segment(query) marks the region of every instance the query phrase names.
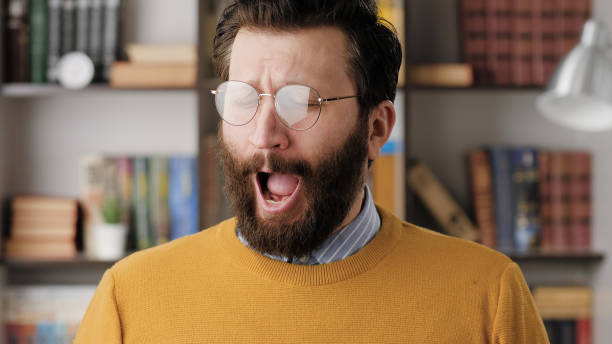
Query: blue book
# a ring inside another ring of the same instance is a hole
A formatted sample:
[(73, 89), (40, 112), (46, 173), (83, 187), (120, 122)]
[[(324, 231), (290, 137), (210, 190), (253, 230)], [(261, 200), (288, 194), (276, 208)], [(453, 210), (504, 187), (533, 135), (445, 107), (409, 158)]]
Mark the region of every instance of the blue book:
[(509, 149), (501, 147), (490, 147), (489, 150), (491, 161), (491, 170), (493, 182), (494, 209), (497, 232), (497, 237), (498, 249), (502, 251), (511, 251), (515, 248), (514, 241), (513, 225), (512, 186), (510, 159), (510, 154)]
[(56, 343), (55, 339), (54, 330), (54, 324), (49, 322), (39, 322), (36, 326), (37, 343), (42, 344), (51, 344)]
[(538, 153), (536, 149), (525, 147), (523, 148), (514, 148), (510, 150), (511, 160), (512, 190), (511, 198), (512, 202), (513, 227), (515, 248), (517, 251), (524, 252), (537, 247), (537, 241), (539, 233), (538, 188), (538, 164), (537, 159)]
[(199, 228), (199, 218), (198, 211), (199, 207), (198, 194), (197, 158), (191, 157), (171, 157), (169, 160), (169, 188), (168, 192), (170, 220), (170, 240), (197, 233)]

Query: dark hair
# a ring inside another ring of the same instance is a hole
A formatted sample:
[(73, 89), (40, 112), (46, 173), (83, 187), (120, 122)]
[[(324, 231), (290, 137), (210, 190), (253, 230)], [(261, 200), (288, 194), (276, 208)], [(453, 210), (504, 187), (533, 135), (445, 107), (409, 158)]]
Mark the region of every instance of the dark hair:
[(247, 27), (277, 30), (295, 30), (323, 26), (339, 27), (346, 35), (348, 48), (348, 74), (355, 80), (362, 115), (367, 115), (373, 107), (385, 100), (394, 101), (401, 58), (401, 47), (393, 25), (378, 16), (378, 8), (375, 0), (237, 0), (224, 10), (216, 27), (213, 46), (213, 63), (218, 75), (224, 80), (228, 80), (229, 64), (232, 45), (240, 28)]

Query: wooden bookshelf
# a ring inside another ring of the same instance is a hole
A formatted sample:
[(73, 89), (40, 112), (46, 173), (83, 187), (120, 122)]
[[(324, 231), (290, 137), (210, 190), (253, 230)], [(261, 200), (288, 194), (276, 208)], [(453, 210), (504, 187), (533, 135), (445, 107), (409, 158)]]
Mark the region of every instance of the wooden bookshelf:
[(547, 252), (536, 251), (532, 252), (523, 253), (517, 252), (503, 252), (514, 261), (518, 263), (553, 263), (564, 264), (568, 263), (585, 264), (597, 264), (603, 262), (605, 258), (604, 254), (600, 252)]

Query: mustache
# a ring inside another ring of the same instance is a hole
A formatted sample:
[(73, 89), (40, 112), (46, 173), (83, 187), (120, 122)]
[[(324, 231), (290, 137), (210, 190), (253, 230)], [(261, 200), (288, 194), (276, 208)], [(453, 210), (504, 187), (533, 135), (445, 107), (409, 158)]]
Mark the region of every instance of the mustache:
[(298, 175), (304, 177), (313, 177), (313, 168), (309, 163), (302, 159), (289, 159), (281, 157), (278, 153), (270, 153), (266, 155), (262, 153), (257, 153), (252, 157), (245, 161), (240, 162), (236, 169), (244, 178), (252, 174), (257, 173), (265, 166), (267, 166), (271, 173)]

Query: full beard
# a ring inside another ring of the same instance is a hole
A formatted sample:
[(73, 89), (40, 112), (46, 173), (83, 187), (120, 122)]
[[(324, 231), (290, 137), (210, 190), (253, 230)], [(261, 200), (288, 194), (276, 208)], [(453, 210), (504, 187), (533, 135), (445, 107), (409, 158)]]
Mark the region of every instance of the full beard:
[(223, 169), (225, 177), (224, 188), (230, 199), (240, 232), (252, 248), (260, 252), (292, 259), (303, 257), (319, 247), (342, 223), (365, 184), (365, 170), (364, 165), (368, 149), (367, 143), (368, 129), (368, 121), (360, 119), (355, 128), (340, 148), (323, 156), (315, 166), (302, 159), (283, 159), (276, 153), (267, 154), (268, 165), (273, 173), (292, 174), (301, 177), (301, 191), (303, 195), (302, 210), (299, 215), (278, 214), (264, 219), (257, 216), (255, 188), (251, 176), (257, 173), (267, 160), (263, 154), (257, 154), (246, 161), (239, 160), (223, 140), (221, 126), (218, 135), (218, 159)]

